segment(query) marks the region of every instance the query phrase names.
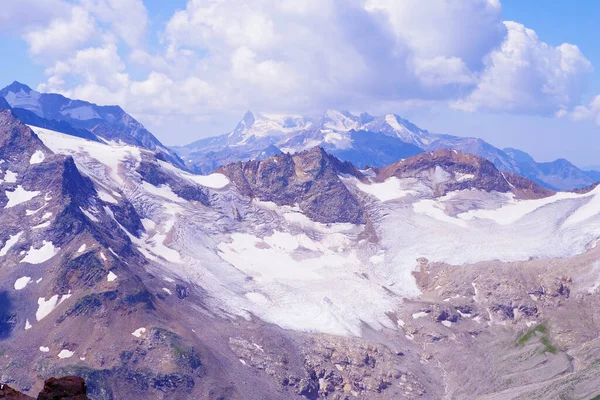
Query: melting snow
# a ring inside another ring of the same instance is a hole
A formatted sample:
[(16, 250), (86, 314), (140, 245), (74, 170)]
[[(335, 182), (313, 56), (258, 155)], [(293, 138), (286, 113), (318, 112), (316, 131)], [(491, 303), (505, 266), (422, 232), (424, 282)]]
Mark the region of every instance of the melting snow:
[(20, 232), (18, 233), (10, 236), (8, 240), (6, 241), (4, 245), (0, 251), (0, 257), (5, 256), (10, 249), (11, 248), (16, 244), (23, 233), (24, 232)]
[(47, 221), (33, 227), (32, 226), (32, 230), (35, 230), (45, 228), (51, 225), (51, 221)]
[(219, 173), (215, 173), (208, 175), (198, 175), (189, 173), (181, 170), (177, 168), (171, 164), (163, 161), (159, 161), (161, 167), (170, 171), (185, 179), (196, 183), (202, 186), (214, 189), (221, 189), (225, 187), (230, 184), (229, 179), (224, 175)]
[(55, 309), (58, 304), (59, 295), (55, 295), (50, 298), (47, 302), (43, 296), (38, 299), (38, 309), (36, 313), (36, 318), (38, 322), (48, 315)]
[(4, 181), (8, 183), (16, 183), (17, 179), (17, 174), (9, 170), (7, 170), (5, 174)]
[(100, 189), (97, 193), (99, 198), (106, 203), (117, 204), (118, 204), (118, 202), (113, 196), (106, 192), (101, 190)]
[(30, 164), (33, 165), (38, 164), (44, 161), (45, 157), (44, 153), (40, 150), (36, 150), (34, 154), (31, 156), (30, 160)]
[(41, 193), (38, 191), (28, 191), (24, 189), (20, 184), (14, 191), (6, 191), (5, 193), (9, 200), (5, 207), (7, 209), (23, 203), (29, 201)]
[(110, 282), (112, 282), (116, 280), (117, 279), (117, 275), (115, 274), (111, 271), (110, 271), (107, 277), (107, 281)]
[(88, 217), (91, 221), (95, 222), (99, 222), (99, 219), (97, 218), (92, 214), (88, 211), (80, 207), (80, 209), (86, 217)]
[(139, 328), (133, 332), (132, 331), (132, 335), (139, 338), (140, 337), (146, 332), (146, 328), (142, 328), (144, 327), (140, 328)]
[(476, 175), (463, 173), (457, 172), (455, 172), (454, 174), (456, 182), (460, 182), (474, 179)]
[(42, 246), (38, 250), (31, 246), (25, 257), (20, 261), (21, 263), (40, 264), (50, 259), (56, 255), (60, 249), (59, 248), (55, 248), (52, 242), (48, 242), (44, 240)]
[(58, 358), (62, 359), (66, 359), (72, 357), (74, 354), (75, 353), (66, 349), (64, 349), (58, 354)]
[(410, 195), (418, 194), (413, 190), (408, 190), (404, 189), (401, 180), (395, 177), (391, 177), (383, 182), (377, 183), (365, 184), (357, 180), (356, 187), (362, 191), (375, 197), (379, 200), (383, 202), (404, 197)]
[(24, 276), (24, 277), (19, 278), (15, 281), (14, 285), (14, 289), (17, 290), (21, 290), (25, 288), (31, 281), (31, 277)]

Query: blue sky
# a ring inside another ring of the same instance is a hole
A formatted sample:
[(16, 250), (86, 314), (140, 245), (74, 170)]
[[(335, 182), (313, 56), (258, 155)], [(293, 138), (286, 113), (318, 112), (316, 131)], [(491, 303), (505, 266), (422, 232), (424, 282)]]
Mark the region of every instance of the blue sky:
[(266, 112), (315, 114), (333, 107), (378, 114), (394, 112), (431, 131), (484, 138), (496, 146), (523, 148), (541, 162), (564, 157), (581, 166), (598, 165), (596, 153), (600, 146), (600, 71), (600, 53), (597, 49), (595, 19), (600, 13), (600, 3), (591, 1), (493, 0), (465, 0), (457, 3), (443, 0), (228, 0), (220, 3), (209, 0), (8, 0), (0, 17), (0, 40), (5, 53), (11, 55), (0, 71), (0, 83), (8, 84), (16, 79), (39, 90), (56, 92), (102, 104), (120, 104), (148, 127), (167, 144), (184, 144), (205, 136), (223, 133), (233, 128), (246, 109)]

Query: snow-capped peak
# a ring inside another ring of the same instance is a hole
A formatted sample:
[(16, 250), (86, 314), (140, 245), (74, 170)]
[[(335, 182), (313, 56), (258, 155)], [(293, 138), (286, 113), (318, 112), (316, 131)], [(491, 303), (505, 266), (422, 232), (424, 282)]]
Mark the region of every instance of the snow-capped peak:
[(324, 113), (322, 128), (324, 129), (328, 129), (339, 132), (344, 132), (360, 128), (359, 118), (349, 112), (342, 112), (335, 110), (329, 110)]
[(229, 137), (239, 137), (243, 140), (239, 144), (244, 144), (249, 139), (253, 137), (257, 138), (261, 138), (269, 136), (280, 136), (297, 131), (307, 129), (312, 125), (312, 120), (308, 118), (297, 115), (258, 113), (254, 113), (249, 110), (238, 124), (234, 131), (230, 133)]

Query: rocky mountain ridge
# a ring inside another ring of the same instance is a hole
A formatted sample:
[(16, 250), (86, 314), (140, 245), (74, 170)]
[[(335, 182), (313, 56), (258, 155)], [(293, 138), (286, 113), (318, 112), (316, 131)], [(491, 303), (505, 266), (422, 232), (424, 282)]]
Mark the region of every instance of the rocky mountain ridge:
[(62, 132), (79, 137), (94, 140), (120, 141), (164, 154), (172, 162), (177, 165), (182, 166), (181, 160), (165, 146), (141, 124), (128, 114), (119, 106), (99, 106), (85, 101), (69, 99), (59, 94), (38, 92), (19, 82), (15, 81), (0, 91), (0, 96), (10, 106), (17, 117), (25, 123)]
[(357, 115), (349, 112), (329, 110), (319, 117), (313, 118), (297, 116), (258, 114), (248, 112), (232, 132), (219, 136), (199, 140), (188, 145), (173, 148), (184, 158), (188, 167), (198, 173), (209, 173), (221, 166), (234, 162), (265, 158), (280, 152), (296, 153), (318, 145), (342, 160), (349, 161), (361, 168), (368, 166), (383, 167), (402, 158), (407, 158), (420, 153), (446, 148), (480, 156), (494, 163), (499, 170), (522, 176), (542, 186), (555, 190), (568, 190), (587, 186), (600, 179), (600, 173), (596, 171), (583, 171), (562, 158), (553, 162), (539, 163), (526, 153), (515, 149), (499, 149), (480, 139), (431, 133), (394, 114), (389, 114), (377, 117), (364, 113)]

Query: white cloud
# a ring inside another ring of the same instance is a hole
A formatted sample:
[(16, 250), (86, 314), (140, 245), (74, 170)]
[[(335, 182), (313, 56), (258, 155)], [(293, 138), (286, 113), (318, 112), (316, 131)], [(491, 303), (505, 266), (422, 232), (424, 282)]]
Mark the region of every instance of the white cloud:
[[(125, 92), (129, 84), (129, 77), (125, 70), (125, 65), (119, 57), (116, 44), (106, 42), (103, 46), (87, 48), (78, 51), (70, 58), (64, 61), (59, 61), (45, 71), (49, 77), (47, 82), (38, 86), (37, 90), (48, 92), (58, 92), (72, 98), (84, 99), (102, 104), (125, 104), (126, 99)], [(78, 85), (65, 88), (66, 80), (83, 82)]]
[(116, 34), (120, 37), (130, 46), (135, 46), (140, 45), (148, 27), (148, 12), (142, 0), (82, 0), (83, 6), (101, 21), (110, 25)]
[(564, 44), (554, 47), (540, 40), (534, 31), (516, 22), (505, 22), (509, 34), (500, 48), (491, 52), (486, 58), (486, 67), (481, 76), (476, 89), (464, 99), (458, 100), (452, 105), (456, 108), (471, 111), (482, 109), (496, 111), (530, 112), (539, 113), (554, 113), (563, 108), (571, 106), (578, 101), (584, 88), (587, 75), (592, 69), (591, 63), (587, 60), (576, 46), (569, 44)]
[(501, 14), (501, 7), (498, 0), (476, 0), (458, 1), (436, 0), (366, 0), (366, 8), (372, 11), (378, 11), (387, 15), (392, 25), (393, 30), (399, 41), (411, 49), (417, 57), (424, 60), (429, 59), (444, 58), (448, 59), (457, 58), (470, 68), (475, 70), (480, 67), (482, 58), (493, 48), (501, 43), (506, 34), (506, 29), (502, 23)]
[(600, 125), (600, 95), (594, 96), (588, 105), (576, 105), (573, 109), (569, 111), (564, 108), (559, 110), (556, 114), (557, 117), (562, 118), (569, 118), (575, 121), (594, 120), (596, 124)]
[(34, 55), (46, 54), (57, 55), (68, 53), (91, 38), (95, 31), (95, 22), (92, 16), (84, 9), (80, 7), (73, 7), (68, 18), (58, 18), (51, 21), (48, 26), (41, 29), (34, 29), (24, 34), (25, 40), (29, 43), (30, 52)]
[(136, 116), (152, 116), (153, 121), (184, 117), (191, 121), (206, 120), (220, 114), (240, 113), (247, 109), (302, 113), (330, 108), (375, 109), (387, 104), (448, 104), (458, 109), (542, 113), (584, 113), (586, 107), (575, 109), (591, 65), (575, 45), (552, 46), (540, 40), (534, 32), (517, 23), (503, 22), (499, 0), (465, 0), (458, 2), (437, 0), (190, 0), (184, 10), (175, 11), (160, 35), (160, 45), (147, 46), (148, 14), (141, 0), (79, 0), (72, 10), (84, 10), (95, 24), (94, 37), (84, 42), (85, 35), (56, 44), (41, 33), (76, 19), (59, 18), (45, 25), (37, 37), (39, 44), (30, 41), (31, 51), (59, 51), (60, 47), (79, 46), (77, 50), (53, 63), (47, 70), (48, 80), (38, 88), (101, 103), (119, 103)]
[(67, 3), (61, 0), (4, 0), (0, 9), (0, 32), (9, 34), (16, 31), (20, 35), (24, 29), (28, 29), (32, 26), (36, 26), (43, 25), (57, 18), (68, 17), (69, 13), (70, 7)]

